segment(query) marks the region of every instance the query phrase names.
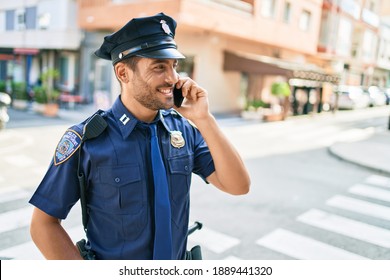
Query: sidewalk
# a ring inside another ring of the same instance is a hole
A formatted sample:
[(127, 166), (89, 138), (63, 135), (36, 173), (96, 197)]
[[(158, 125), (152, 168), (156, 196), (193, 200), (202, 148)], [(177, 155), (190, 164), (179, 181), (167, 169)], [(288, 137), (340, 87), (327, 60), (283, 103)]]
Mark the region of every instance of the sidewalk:
[(390, 176), (390, 131), (381, 131), (383, 132), (378, 132), (366, 139), (354, 142), (338, 142), (329, 147), (329, 152), (333, 155), (343, 160), (369, 169), (375, 171), (383, 173), (386, 175)]

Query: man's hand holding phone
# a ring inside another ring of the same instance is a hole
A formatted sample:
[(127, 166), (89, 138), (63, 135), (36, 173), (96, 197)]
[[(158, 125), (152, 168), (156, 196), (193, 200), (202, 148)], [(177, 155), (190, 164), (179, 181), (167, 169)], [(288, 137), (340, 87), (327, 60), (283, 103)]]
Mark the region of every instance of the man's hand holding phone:
[(177, 111), (183, 115), (183, 116), (192, 121), (196, 124), (197, 121), (208, 117), (210, 116), (208, 104), (207, 92), (194, 81), (187, 77), (183, 78), (179, 78), (179, 80), (175, 86), (174, 91), (174, 103)]

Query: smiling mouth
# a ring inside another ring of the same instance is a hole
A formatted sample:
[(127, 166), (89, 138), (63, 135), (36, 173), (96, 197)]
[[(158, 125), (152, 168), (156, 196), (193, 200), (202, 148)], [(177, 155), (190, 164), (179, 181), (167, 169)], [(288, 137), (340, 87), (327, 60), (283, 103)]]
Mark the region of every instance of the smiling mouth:
[(158, 89), (158, 93), (159, 92), (168, 97), (172, 96), (173, 94), (173, 89), (171, 88), (167, 89)]

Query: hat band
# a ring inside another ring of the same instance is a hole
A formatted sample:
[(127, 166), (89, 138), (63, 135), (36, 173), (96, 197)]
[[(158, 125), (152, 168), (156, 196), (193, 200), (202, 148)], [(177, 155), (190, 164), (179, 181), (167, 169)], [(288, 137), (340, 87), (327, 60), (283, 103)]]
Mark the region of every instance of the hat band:
[(127, 50), (123, 51), (118, 54), (119, 59), (121, 59), (126, 56), (133, 53), (143, 50), (151, 48), (158, 46), (165, 45), (171, 45), (175, 48), (176, 48), (176, 44), (174, 40), (172, 39), (165, 39), (167, 40), (162, 40), (151, 42), (147, 42), (137, 46), (131, 48)]

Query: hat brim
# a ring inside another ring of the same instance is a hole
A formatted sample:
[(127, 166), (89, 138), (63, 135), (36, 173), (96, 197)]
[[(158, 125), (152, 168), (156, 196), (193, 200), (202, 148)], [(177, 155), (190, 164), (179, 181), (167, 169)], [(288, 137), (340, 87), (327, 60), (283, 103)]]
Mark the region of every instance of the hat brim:
[(163, 59), (185, 59), (185, 56), (178, 51), (174, 48), (167, 48), (163, 49), (155, 50), (147, 52), (143, 52), (140, 54), (136, 54), (136, 56), (144, 57), (148, 58)]

